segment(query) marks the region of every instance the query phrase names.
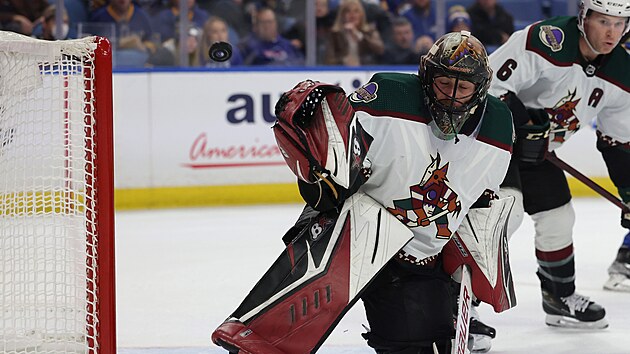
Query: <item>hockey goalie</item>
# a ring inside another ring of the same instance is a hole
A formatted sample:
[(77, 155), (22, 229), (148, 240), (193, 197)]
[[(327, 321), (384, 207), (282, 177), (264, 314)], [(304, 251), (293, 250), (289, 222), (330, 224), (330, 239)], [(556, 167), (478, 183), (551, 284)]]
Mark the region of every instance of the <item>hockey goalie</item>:
[[(512, 128), (509, 112), (502, 102), (486, 94), (490, 75), (484, 48), (468, 32), (445, 34), (423, 61), (422, 75), (378, 73), (367, 83), (348, 96), (337, 86), (308, 80), (300, 83), (282, 96), (276, 106), (277, 121), (273, 130), (279, 147), (289, 167), (297, 177), (300, 191), (307, 205), (295, 225), (284, 235), (285, 249), (231, 315), (212, 334), (212, 341), (233, 353), (313, 353), (319, 348), (346, 312), (361, 298), (370, 328), (363, 336), (377, 353), (466, 353), (467, 341), (453, 345), (455, 334), (451, 272), (465, 281), (469, 272), (473, 277), (469, 290), (501, 312), (515, 305), (509, 267), (504, 225), (513, 201), (494, 198), (487, 190), (498, 190), (510, 159)], [(447, 64), (453, 47), (462, 46), (461, 62)], [(467, 333), (468, 319), (461, 315), (463, 330)], [(467, 227), (460, 227), (467, 215)]]

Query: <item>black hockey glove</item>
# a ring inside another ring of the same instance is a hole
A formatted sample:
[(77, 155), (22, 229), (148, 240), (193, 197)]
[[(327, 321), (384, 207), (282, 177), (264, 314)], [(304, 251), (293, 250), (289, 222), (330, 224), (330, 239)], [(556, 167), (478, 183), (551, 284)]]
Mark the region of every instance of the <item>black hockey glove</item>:
[(621, 226), (627, 229), (630, 229), (630, 206), (627, 205), (629, 204), (625, 204), (629, 207), (625, 210), (622, 210), (621, 219)]
[(527, 110), (527, 109), (519, 98), (512, 92), (508, 92), (499, 98), (507, 105), (510, 110), (512, 114), (513, 119), (514, 127), (519, 127), (528, 123), (531, 119)]
[(514, 154), (521, 162), (537, 164), (543, 162), (549, 145), (548, 137), (550, 129), (550, 123), (548, 115), (543, 109), (527, 109), (531, 122), (527, 124), (516, 127), (516, 141), (514, 145)]

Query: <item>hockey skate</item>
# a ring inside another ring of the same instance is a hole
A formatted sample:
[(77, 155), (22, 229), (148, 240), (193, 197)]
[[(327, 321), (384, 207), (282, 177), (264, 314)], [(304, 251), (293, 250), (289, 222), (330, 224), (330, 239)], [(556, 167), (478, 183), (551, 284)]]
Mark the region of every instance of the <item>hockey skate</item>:
[(477, 309), (477, 305), (473, 305), (471, 308), (471, 317), (470, 324), (469, 333), (472, 338), (472, 345), (468, 347), (470, 347), (472, 353), (484, 353), (488, 352), (491, 348), (491, 341), (496, 335), (496, 331), (494, 328), (487, 325), (481, 322)]
[(615, 260), (608, 269), (609, 277), (608, 281), (603, 286), (604, 289), (613, 291), (630, 292), (630, 248), (625, 247), (621, 247), (618, 252), (617, 256)]
[(608, 327), (608, 323), (605, 317), (605, 309), (585, 296), (575, 293), (566, 297), (559, 297), (542, 288), (543, 308), (546, 314), (546, 324), (550, 326), (569, 328), (592, 329), (602, 329)]

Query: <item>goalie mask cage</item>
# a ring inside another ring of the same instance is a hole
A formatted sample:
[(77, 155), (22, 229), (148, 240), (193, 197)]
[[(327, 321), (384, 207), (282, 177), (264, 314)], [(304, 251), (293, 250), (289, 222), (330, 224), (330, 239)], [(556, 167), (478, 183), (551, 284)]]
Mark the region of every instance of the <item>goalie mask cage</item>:
[(112, 76), (111, 47), (107, 39), (99, 37), (62, 41), (43, 41), (8, 32), (0, 33), (0, 353), (115, 353), (114, 229), (113, 186)]

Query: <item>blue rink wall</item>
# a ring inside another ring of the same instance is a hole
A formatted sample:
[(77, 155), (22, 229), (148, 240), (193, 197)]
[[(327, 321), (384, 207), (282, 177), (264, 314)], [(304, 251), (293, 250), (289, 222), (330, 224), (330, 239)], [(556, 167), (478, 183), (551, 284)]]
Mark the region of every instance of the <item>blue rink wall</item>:
[[(367, 82), (373, 73), (379, 71), (416, 72), (416, 66), (401, 67), (364, 67), (357, 69), (328, 67), (303, 69), (267, 69), (263, 71), (248, 69), (178, 69), (116, 70), (113, 77), (114, 105), (116, 206), (117, 210), (223, 205), (239, 205), (300, 202), (300, 198), (294, 178), (276, 146), (271, 127), (275, 119), (273, 111), (275, 103), (282, 93), (304, 79), (310, 79), (341, 85), (348, 93)], [(558, 156), (615, 194), (616, 190), (608, 178), (603, 160), (595, 148), (595, 134), (592, 126), (586, 126), (558, 151)], [(571, 177), (570, 184), (574, 197), (591, 196), (596, 194)]]

